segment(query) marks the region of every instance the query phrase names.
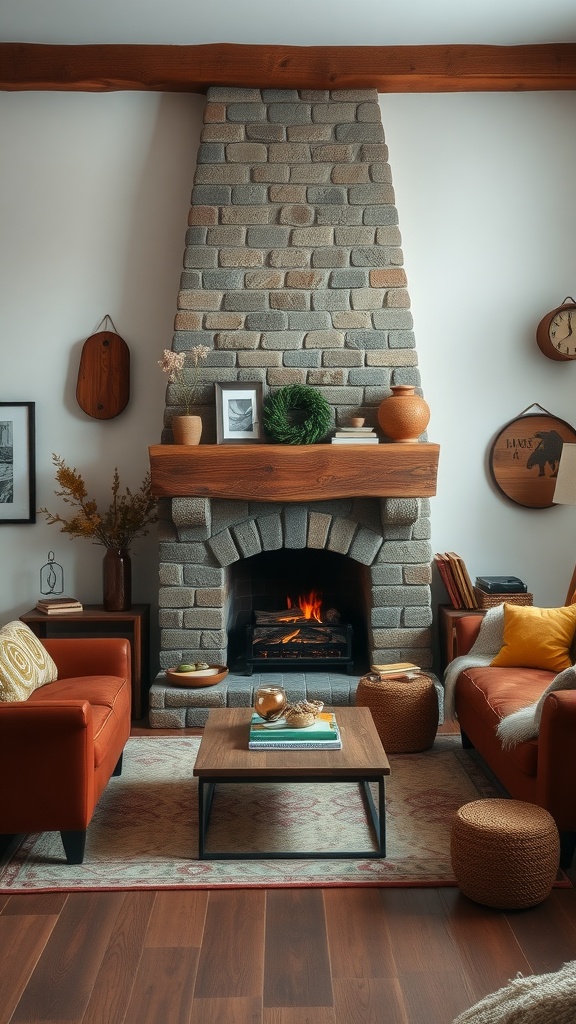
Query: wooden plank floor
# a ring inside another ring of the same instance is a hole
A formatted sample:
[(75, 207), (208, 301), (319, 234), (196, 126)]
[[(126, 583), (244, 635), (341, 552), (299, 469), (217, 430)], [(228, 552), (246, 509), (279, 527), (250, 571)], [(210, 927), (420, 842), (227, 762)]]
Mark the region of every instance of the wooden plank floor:
[(456, 1015), (515, 976), (552, 971), (576, 957), (576, 889), (555, 889), (543, 904), (529, 910), (505, 913), (478, 906), (450, 887), (381, 889), (358, 888), (180, 891), (0, 895), (0, 1024), (311, 1024), (450, 1024)]

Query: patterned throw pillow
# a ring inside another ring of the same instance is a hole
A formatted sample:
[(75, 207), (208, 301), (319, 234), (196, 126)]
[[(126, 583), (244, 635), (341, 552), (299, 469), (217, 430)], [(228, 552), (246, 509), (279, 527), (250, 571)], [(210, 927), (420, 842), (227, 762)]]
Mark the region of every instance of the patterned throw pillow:
[(57, 679), (57, 666), (41, 643), (29, 627), (19, 620), (14, 620), (0, 629), (0, 702), (25, 701), (35, 689)]

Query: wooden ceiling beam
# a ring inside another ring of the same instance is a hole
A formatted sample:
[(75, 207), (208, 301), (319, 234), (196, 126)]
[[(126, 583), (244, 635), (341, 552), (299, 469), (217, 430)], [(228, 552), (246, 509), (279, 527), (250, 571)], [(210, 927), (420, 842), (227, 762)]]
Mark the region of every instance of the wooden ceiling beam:
[(171, 45), (112, 44), (72, 45), (2, 42), (0, 46), (0, 89), (4, 91), (74, 91), (101, 92), (125, 90), (204, 93), (210, 85), (295, 89), (376, 89), (379, 93), (569, 90), (576, 89), (576, 43), (556, 43), (510, 46), (474, 45), (388, 46), (299, 46), (231, 44)]

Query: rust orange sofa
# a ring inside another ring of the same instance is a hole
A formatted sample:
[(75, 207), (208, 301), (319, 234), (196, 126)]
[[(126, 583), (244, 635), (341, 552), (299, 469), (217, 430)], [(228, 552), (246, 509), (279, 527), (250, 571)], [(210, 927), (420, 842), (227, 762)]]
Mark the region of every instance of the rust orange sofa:
[(41, 642), (58, 667), (58, 678), (34, 690), (26, 700), (0, 703), (0, 834), (14, 834), (59, 830), (68, 863), (82, 863), (84, 856), (86, 832), (99, 799), (112, 775), (120, 775), (123, 748), (130, 733), (131, 702), (129, 641), (121, 638), (46, 639)]
[[(576, 690), (559, 690), (549, 693), (545, 700), (538, 736), (505, 750), (495, 732), (501, 719), (523, 707), (537, 702), (555, 676), (555, 672), (531, 668), (490, 667), (463, 668), (455, 683), (455, 708), (464, 746), (474, 746), (512, 798), (536, 804), (548, 810), (556, 821), (561, 837), (561, 865), (569, 867), (576, 845), (576, 779), (574, 768), (576, 745)], [(456, 621), (456, 656), (468, 654), (479, 632), (482, 616), (470, 614)]]

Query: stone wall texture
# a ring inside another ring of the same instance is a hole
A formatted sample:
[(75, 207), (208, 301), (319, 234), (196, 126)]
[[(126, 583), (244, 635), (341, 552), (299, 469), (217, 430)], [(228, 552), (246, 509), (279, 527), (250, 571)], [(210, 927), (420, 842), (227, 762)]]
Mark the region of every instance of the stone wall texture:
[[(376, 91), (319, 92), (220, 88), (209, 89), (194, 182), (172, 349), (185, 353), (201, 343), (211, 349), (203, 369), (197, 402), (204, 421), (203, 443), (215, 442), (214, 383), (232, 381), (262, 382), (266, 393), (297, 382), (320, 389), (332, 408), (334, 425), (344, 425), (352, 415), (364, 415), (370, 424), (376, 424), (376, 409), (393, 384), (420, 385), (398, 220)], [(171, 441), (171, 416), (180, 410), (174, 389), (168, 388), (164, 440)]]

